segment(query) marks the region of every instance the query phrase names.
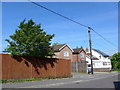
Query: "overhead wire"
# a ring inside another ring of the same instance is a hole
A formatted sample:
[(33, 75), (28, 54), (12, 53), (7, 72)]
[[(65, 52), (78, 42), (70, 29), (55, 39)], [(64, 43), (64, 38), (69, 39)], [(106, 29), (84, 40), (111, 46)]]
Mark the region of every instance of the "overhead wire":
[(112, 45), (115, 46), (115, 44), (114, 44), (110, 41), (105, 38), (100, 34), (96, 31), (90, 27), (86, 25), (80, 23), (72, 19), (65, 16), (54, 11), (50, 9), (46, 8), (46, 7), (36, 3), (30, 0), (27, 1), (29, 1), (35, 5), (47, 10), (53, 13), (66, 19), (77, 24), (87, 28), (91, 28), (89, 29), (91, 30), (102, 38), (107, 42)]
[(110, 41), (105, 38), (100, 34), (94, 30), (92, 29), (90, 29), (102, 38), (109, 43), (114, 46), (117, 46), (114, 44)]
[[(97, 49), (99, 46), (100, 50), (102, 50), (104, 52), (109, 51), (113, 50), (112, 49), (108, 47), (106, 47), (103, 45), (99, 44), (95, 42), (92, 44), (93, 48), (93, 49)], [(117, 48), (116, 51), (118, 51)], [(111, 53), (110, 51), (109, 53)]]
[(27, 0), (34, 4), (38, 6), (47, 10), (53, 13), (66, 19), (71, 21), (84, 27), (89, 27), (87, 26), (82, 24), (76, 21), (65, 16), (54, 11), (45, 7), (41, 5), (36, 3), (29, 0)]

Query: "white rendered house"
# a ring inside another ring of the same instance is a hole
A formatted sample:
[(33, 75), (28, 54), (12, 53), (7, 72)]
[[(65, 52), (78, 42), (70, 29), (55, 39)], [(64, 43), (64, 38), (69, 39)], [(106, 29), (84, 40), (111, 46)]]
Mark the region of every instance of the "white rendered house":
[[(92, 55), (93, 59), (92, 57), (93, 64), (93, 68), (94, 72), (105, 72), (106, 70), (106, 72), (111, 70), (111, 66), (112, 68), (111, 64), (111, 60), (108, 58), (109, 56), (101, 51), (97, 49), (92, 49)], [(91, 66), (90, 53), (88, 52), (90, 51), (86, 52), (87, 53), (86, 58), (87, 64), (89, 69)]]

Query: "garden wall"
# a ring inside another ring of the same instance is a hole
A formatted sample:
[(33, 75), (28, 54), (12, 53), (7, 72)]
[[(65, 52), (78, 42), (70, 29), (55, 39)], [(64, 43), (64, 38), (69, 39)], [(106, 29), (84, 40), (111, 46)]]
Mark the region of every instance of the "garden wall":
[(34, 78), (51, 77), (60, 77), (71, 76), (71, 60), (59, 59), (52, 58), (48, 58), (32, 57), (23, 57), (14, 55), (4, 54), (0, 54), (0, 58), (2, 55), (2, 79), (21, 79)]

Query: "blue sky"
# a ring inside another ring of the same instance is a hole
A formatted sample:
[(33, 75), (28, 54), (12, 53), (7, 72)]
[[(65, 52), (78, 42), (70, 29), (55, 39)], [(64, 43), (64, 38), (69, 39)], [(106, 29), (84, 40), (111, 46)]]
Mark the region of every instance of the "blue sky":
[[(52, 13), (41, 8), (31, 3), (27, 2), (5, 2), (3, 3), (2, 4), (2, 49), (6, 48), (6, 47), (8, 43), (3, 40), (8, 39), (9, 39), (9, 36), (13, 34), (19, 25), (19, 24), (25, 17), (27, 20), (31, 19), (38, 24), (41, 24), (43, 29), (49, 34), (55, 34), (55, 37), (53, 38), (51, 43), (53, 43), (57, 42), (63, 44), (63, 43), (67, 43), (71, 48), (75, 48), (77, 46), (81, 47), (82, 46), (85, 48), (89, 48), (87, 28), (83, 27), (65, 19)], [(93, 48), (99, 49), (107, 54), (111, 55), (117, 51), (118, 46), (118, 3), (116, 2), (90, 2), (64, 2), (38, 2), (38, 4), (40, 4), (61, 14), (77, 21), (85, 25), (86, 25), (90, 26), (104, 37), (116, 45), (115, 47), (110, 44), (93, 32), (91, 32), (92, 40), (93, 44)]]

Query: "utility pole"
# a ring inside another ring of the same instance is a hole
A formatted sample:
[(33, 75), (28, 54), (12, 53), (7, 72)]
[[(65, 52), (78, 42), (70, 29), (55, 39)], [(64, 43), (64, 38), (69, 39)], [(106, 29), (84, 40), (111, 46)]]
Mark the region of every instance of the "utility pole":
[(91, 74), (93, 74), (93, 67), (92, 54), (92, 44), (90, 31), (91, 29), (92, 28), (88, 27), (88, 31), (89, 43), (90, 50), (90, 54), (91, 66)]

